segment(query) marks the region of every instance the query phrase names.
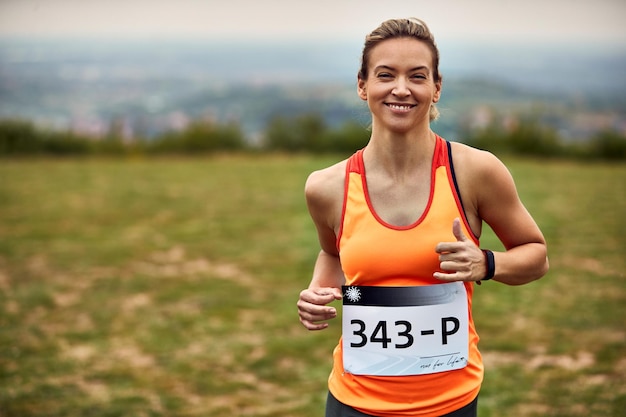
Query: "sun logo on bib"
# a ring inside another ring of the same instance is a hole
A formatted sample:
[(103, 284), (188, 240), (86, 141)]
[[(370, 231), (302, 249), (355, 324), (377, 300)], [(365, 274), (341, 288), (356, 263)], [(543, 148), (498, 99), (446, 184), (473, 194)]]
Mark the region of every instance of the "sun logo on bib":
[(350, 287), (346, 289), (345, 296), (348, 300), (352, 302), (356, 302), (360, 300), (361, 296), (361, 293), (359, 289), (355, 287)]

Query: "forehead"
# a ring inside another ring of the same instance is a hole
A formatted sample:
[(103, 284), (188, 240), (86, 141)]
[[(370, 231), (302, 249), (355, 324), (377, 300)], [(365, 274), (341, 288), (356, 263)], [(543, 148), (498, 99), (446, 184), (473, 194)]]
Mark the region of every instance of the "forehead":
[(381, 65), (395, 67), (402, 67), (407, 66), (411, 68), (421, 66), (432, 67), (433, 59), (432, 53), (429, 47), (425, 42), (412, 38), (393, 38), (381, 42), (372, 48), (369, 59), (369, 66), (373, 68)]

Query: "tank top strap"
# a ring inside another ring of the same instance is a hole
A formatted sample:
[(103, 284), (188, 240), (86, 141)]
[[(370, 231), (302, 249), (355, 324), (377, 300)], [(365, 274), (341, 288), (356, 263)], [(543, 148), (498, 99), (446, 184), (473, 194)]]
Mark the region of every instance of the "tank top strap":
[(436, 170), (439, 166), (448, 166), (448, 142), (444, 139), (437, 135), (436, 136), (436, 142), (434, 154), (433, 159), (433, 170)]
[(363, 158), (363, 149), (360, 149), (353, 154), (348, 160), (346, 168), (346, 175), (352, 173), (356, 173), (361, 174), (364, 172), (363, 167), (364, 167)]

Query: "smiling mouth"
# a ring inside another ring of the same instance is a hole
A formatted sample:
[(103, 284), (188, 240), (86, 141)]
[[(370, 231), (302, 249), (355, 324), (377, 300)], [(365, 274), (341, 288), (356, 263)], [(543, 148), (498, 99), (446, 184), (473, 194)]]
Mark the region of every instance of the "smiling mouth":
[(407, 104), (402, 104), (386, 103), (386, 106), (392, 109), (392, 110), (407, 111), (414, 107), (415, 107), (415, 105)]

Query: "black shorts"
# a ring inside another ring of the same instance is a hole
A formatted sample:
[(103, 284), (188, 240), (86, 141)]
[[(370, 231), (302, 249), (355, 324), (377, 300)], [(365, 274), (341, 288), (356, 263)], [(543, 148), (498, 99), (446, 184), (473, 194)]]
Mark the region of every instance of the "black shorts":
[[(376, 417), (371, 415), (360, 412), (351, 407), (339, 402), (329, 391), (326, 406), (326, 417)], [(477, 405), (478, 397), (469, 404), (456, 411), (447, 414), (441, 417), (477, 417)]]

